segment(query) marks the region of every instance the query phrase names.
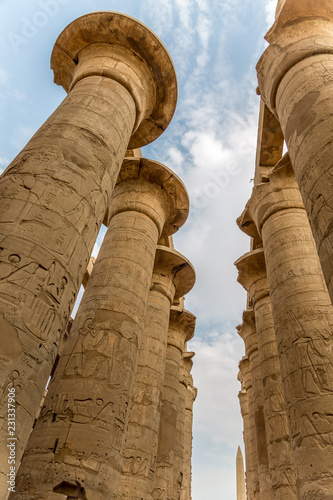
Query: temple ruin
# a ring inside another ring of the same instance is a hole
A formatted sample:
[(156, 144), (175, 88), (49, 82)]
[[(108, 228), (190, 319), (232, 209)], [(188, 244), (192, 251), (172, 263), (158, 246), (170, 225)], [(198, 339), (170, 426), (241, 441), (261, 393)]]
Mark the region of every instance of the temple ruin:
[[(53, 49), (51, 61), (55, 82), (69, 94), (8, 167), (1, 178), (1, 279), (0, 283), (1, 381), (3, 388), (1, 412), (0, 492), (3, 499), (55, 500), (80, 498), (85, 500), (191, 498), (192, 409), (196, 394), (191, 373), (193, 352), (187, 352), (187, 343), (194, 335), (195, 316), (184, 308), (183, 298), (194, 286), (195, 274), (192, 264), (173, 247), (172, 235), (185, 223), (189, 210), (188, 194), (181, 180), (169, 169), (157, 161), (143, 158), (140, 148), (158, 138), (167, 127), (174, 113), (177, 97), (177, 81), (172, 61), (163, 44), (147, 27), (129, 16), (111, 12), (96, 12), (77, 19), (61, 33)], [(108, 228), (96, 262), (90, 256), (102, 222)], [(81, 283), (85, 290), (74, 321), (70, 317)]]
[[(333, 500), (333, 494), (333, 311), (332, 307), (333, 287), (333, 249), (332, 138), (333, 81), (331, 67), (333, 63), (332, 4), (331, 0), (280, 0), (277, 6), (275, 22), (265, 37), (269, 44), (257, 66), (259, 86), (257, 91), (261, 98), (258, 141), (254, 186), (251, 197), (237, 222), (241, 230), (251, 237), (251, 251), (237, 260), (238, 280), (248, 293), (248, 302), (238, 332), (245, 344), (245, 356), (239, 364), (241, 387), (239, 397), (244, 426), (247, 500)], [(284, 140), (288, 149), (284, 155)]]

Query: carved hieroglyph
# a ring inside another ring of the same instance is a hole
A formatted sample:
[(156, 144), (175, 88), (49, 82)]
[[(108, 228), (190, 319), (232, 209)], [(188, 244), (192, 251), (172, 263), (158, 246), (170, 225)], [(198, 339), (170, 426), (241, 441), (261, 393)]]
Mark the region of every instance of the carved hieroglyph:
[(118, 491), (118, 498), (130, 499), (141, 498), (148, 500), (163, 498), (168, 498), (163, 490), (163, 495), (155, 495), (154, 484), (154, 476), (159, 436), (161, 409), (161, 394), (163, 387), (165, 371), (167, 340), (170, 312), (170, 307), (174, 300), (188, 293), (194, 285), (195, 277), (193, 267), (182, 255), (170, 248), (158, 246), (156, 254), (152, 284), (149, 296), (147, 313), (140, 350), (136, 375), (124, 454), (123, 470)]
[(252, 400), (256, 437), (258, 463), (259, 485), (259, 496), (260, 500), (269, 500), (273, 498), (270, 482), (268, 453), (267, 449), (266, 426), (263, 407), (264, 403), (263, 386), (260, 367), (257, 336), (253, 308), (243, 312), (243, 324), (237, 327), (239, 335), (243, 338), (245, 345), (245, 351), (250, 363), (252, 383)]
[(262, 96), (266, 104), (276, 115), (280, 121), (296, 177), (315, 239), (323, 271), (330, 295), (333, 301), (333, 199), (332, 195), (333, 177), (333, 144), (331, 139), (333, 128), (333, 13), (331, 0), (285, 0), (278, 3), (276, 21), (265, 37), (270, 44), (257, 65), (259, 85)]
[(286, 155), (269, 176), (269, 181), (255, 187), (251, 198), (243, 215), (238, 222), (246, 233), (254, 219), (262, 238), (266, 264), (268, 281), (286, 406), (289, 422), (294, 464), (297, 480), (297, 495), (303, 500), (315, 495), (324, 500), (332, 499), (333, 483), (333, 456), (332, 433), (333, 397), (333, 360), (332, 339), (333, 309), (323, 276), (310, 227), (289, 159)]
[(267, 280), (264, 250), (260, 248), (246, 254), (235, 263), (239, 273), (238, 280), (248, 292), (249, 299), (254, 308), (260, 368), (263, 390), (263, 411), (264, 415), (269, 463), (270, 482), (273, 498), (277, 500), (297, 500), (296, 487), (296, 478), (293, 463), (288, 424), (283, 393), (279, 361)]
[[(109, 12), (88, 14), (73, 22), (59, 37), (53, 51), (51, 64), (55, 75), (55, 82), (63, 86), (69, 95), (29, 142), (4, 173), (0, 181), (1, 206), (0, 211), (0, 338), (2, 349), (0, 360), (0, 378), (2, 391), (0, 416), (2, 421), (5, 415), (8, 387), (16, 386), (17, 407), (16, 414), (16, 460), (20, 460), (43, 394), (57, 351), (61, 335), (65, 328), (86, 268), (100, 226), (104, 218), (129, 140), (134, 148), (152, 141), (162, 133), (171, 119), (176, 103), (176, 79), (172, 63), (166, 50), (153, 33), (140, 23), (126, 16)], [(7, 491), (8, 455), (6, 436), (2, 431), (0, 446), (0, 488)], [(89, 325), (79, 327), (86, 331)]]
[[(154, 480), (155, 497), (179, 499), (183, 480), (184, 448), (185, 400), (180, 398), (180, 372), (183, 352), (185, 348), (185, 343), (193, 337), (195, 325), (195, 316), (181, 307), (173, 305), (170, 312), (170, 318), (168, 334), (164, 384), (161, 396), (161, 412), (158, 447)], [(178, 414), (182, 423), (177, 430), (177, 424)]]
[(242, 389), (239, 394), (239, 398), (244, 426), (244, 440), (245, 448), (246, 470), (247, 500), (259, 500), (259, 483), (258, 460), (257, 441), (254, 414), (253, 395), (252, 380), (250, 364), (248, 357), (244, 356), (239, 364), (240, 373), (240, 377), (242, 385)]
[[(125, 161), (114, 191), (109, 211), (110, 220), (108, 229), (74, 322), (54, 376), (50, 383), (48, 394), (42, 411), (28, 444), (18, 476), (16, 498), (24, 498), (27, 493), (31, 499), (43, 498), (61, 482), (79, 483), (94, 500), (117, 497), (118, 484), (121, 473), (129, 410), (135, 377), (138, 349), (140, 345), (158, 238), (162, 234), (172, 234), (184, 222), (188, 208), (188, 196), (180, 180), (161, 164), (148, 160), (134, 159)], [(180, 269), (176, 270), (174, 279), (182, 275), (181, 291), (189, 285)], [(30, 473), (30, 487), (24, 481), (25, 475)]]

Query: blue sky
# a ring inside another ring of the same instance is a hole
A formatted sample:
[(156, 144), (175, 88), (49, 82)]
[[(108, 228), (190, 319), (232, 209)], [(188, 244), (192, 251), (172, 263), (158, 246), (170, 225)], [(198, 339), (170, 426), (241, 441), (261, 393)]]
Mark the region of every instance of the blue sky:
[[(81, 15), (97, 10), (112, 10), (128, 14), (140, 20), (156, 33), (167, 47), (175, 64), (179, 87), (179, 97), (176, 113), (167, 131), (154, 143), (142, 149), (143, 156), (163, 162), (181, 177), (189, 191), (192, 209), (188, 221), (175, 237), (175, 247), (193, 262), (197, 273), (197, 284), (186, 300), (186, 307), (197, 316), (196, 335), (188, 347), (195, 352), (193, 375), (199, 391), (194, 411), (193, 500), (236, 500), (235, 466), (237, 446), (242, 443), (242, 425), (237, 396), (239, 385), (237, 381), (238, 362), (245, 352), (236, 332), (246, 301), (245, 293), (236, 281), (237, 275), (233, 262), (249, 250), (249, 239), (236, 228), (235, 219), (240, 215), (251, 192), (254, 169), (259, 101), (256, 91), (255, 64), (266, 46), (263, 37), (273, 20), (276, 0), (0, 0), (0, 170), (4, 169), (22, 148), (33, 134), (65, 97), (65, 92), (54, 84), (49, 62), (53, 45), (60, 32), (73, 20)], [(95, 249), (96, 254), (101, 242), (100, 236)]]

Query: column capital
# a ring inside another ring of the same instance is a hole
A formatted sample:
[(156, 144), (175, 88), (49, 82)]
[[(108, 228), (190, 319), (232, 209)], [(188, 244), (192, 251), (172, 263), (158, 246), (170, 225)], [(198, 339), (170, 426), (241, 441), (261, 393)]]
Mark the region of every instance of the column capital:
[(175, 110), (177, 98), (177, 82), (174, 67), (169, 54), (160, 40), (145, 25), (131, 17), (123, 14), (109, 11), (103, 11), (87, 14), (77, 19), (67, 26), (59, 36), (54, 47), (51, 58), (51, 67), (54, 72), (54, 82), (62, 86), (68, 93), (80, 81), (86, 77), (97, 76), (109, 78), (118, 82), (128, 90), (134, 100), (136, 108), (136, 121), (129, 145), (129, 149), (135, 149), (150, 143), (162, 134), (170, 122)]
[(239, 369), (241, 374), (241, 378), (244, 389), (247, 391), (252, 387), (252, 377), (251, 373), (250, 362), (248, 356), (244, 356), (239, 363)]
[(237, 280), (245, 289), (249, 294), (250, 302), (254, 305), (260, 300), (270, 294), (269, 293), (267, 278), (265, 258), (263, 248), (260, 248), (247, 253), (235, 262), (235, 265), (239, 273)]
[(245, 345), (246, 357), (250, 358), (253, 353), (258, 349), (256, 329), (255, 326), (255, 318), (253, 309), (249, 309), (243, 312), (243, 323), (236, 327), (239, 334), (244, 341)]
[(175, 233), (185, 222), (188, 216), (189, 210), (189, 197), (186, 189), (180, 178), (176, 175), (166, 166), (158, 162), (143, 158), (124, 159), (112, 197), (107, 218), (108, 220), (116, 214), (125, 211), (137, 211), (145, 214), (152, 219), (153, 219), (159, 229), (160, 237), (167, 237)]
[(253, 189), (251, 197), (247, 204), (243, 213), (237, 220), (237, 224), (242, 231), (251, 236), (254, 232), (252, 221), (253, 221), (260, 236), (263, 225), (268, 218), (275, 213), (292, 208), (304, 210), (304, 206), (298, 186), (290, 160), (289, 154), (286, 154), (269, 174), (268, 181), (257, 185)]
[[(175, 250), (170, 248), (158, 245), (156, 253), (151, 290), (155, 290), (161, 292), (169, 298), (171, 305), (175, 297), (176, 299), (185, 295), (193, 288), (195, 281), (195, 272), (191, 263), (181, 254)], [(174, 289), (175, 291), (173, 296)]]
[(243, 418), (249, 414), (248, 403), (248, 395), (246, 390), (245, 389), (241, 389), (243, 390), (239, 391), (238, 396), (240, 404), (241, 413), (242, 417)]
[(188, 311), (176, 306), (172, 306), (170, 312), (170, 319), (168, 335), (168, 344), (178, 349), (182, 354), (184, 350), (184, 344), (193, 338), (195, 328), (196, 318), (193, 314)]
[(332, 29), (333, 13), (331, 0), (280, 0), (277, 6), (275, 22), (264, 38), (270, 44), (261, 57), (257, 65), (257, 70), (260, 92), (265, 102), (272, 112), (277, 116), (276, 109), (276, 95), (279, 84), (289, 69), (301, 61), (317, 54), (333, 54), (333, 40)]

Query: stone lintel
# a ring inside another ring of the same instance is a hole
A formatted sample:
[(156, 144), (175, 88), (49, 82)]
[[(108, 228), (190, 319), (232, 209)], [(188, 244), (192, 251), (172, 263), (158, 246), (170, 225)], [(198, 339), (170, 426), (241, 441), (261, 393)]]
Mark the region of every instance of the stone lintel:
[[(166, 279), (167, 280), (171, 281), (175, 288), (175, 299), (185, 295), (193, 288), (195, 281), (195, 272), (191, 263), (180, 253), (173, 249), (161, 246), (158, 245), (155, 259), (152, 289), (159, 289), (162, 293), (169, 294), (164, 285)], [(173, 303), (173, 298), (169, 300)], [(166, 278), (162, 280), (161, 278)], [(162, 290), (163, 287), (164, 292)]]
[(275, 22), (265, 37), (269, 45), (261, 57), (257, 65), (257, 72), (260, 92), (265, 102), (272, 112), (276, 116), (276, 105), (275, 100), (278, 87), (281, 81), (290, 68), (306, 58), (319, 54), (333, 54), (333, 40), (332, 29), (333, 13), (331, 0), (281, 0), (277, 7)]
[(193, 314), (188, 311), (176, 306), (172, 306), (170, 312), (170, 319), (168, 335), (168, 344), (173, 346), (183, 353), (185, 343), (193, 338), (195, 329), (196, 318)]
[(169, 54), (162, 43), (153, 32), (142, 23), (131, 17), (120, 13), (109, 11), (103, 11), (87, 14), (77, 19), (67, 26), (59, 36), (54, 47), (51, 58), (51, 67), (54, 72), (54, 81), (69, 92), (75, 83), (85, 77), (95, 75), (112, 78), (128, 89), (136, 105), (137, 118), (129, 148), (135, 149), (150, 143), (160, 136), (167, 127), (171, 120), (175, 110), (177, 98), (177, 82), (174, 67)]
[(254, 183), (256, 185), (264, 181), (267, 177), (270, 171), (278, 162), (282, 158), (283, 150), (284, 138), (279, 121), (277, 119), (271, 112), (261, 98), (260, 107), (258, 134), (257, 146), (256, 167)]
[(249, 309), (243, 312), (243, 323), (236, 327), (239, 334), (244, 341), (245, 345), (246, 356), (250, 358), (251, 355), (258, 349), (257, 338), (255, 323), (255, 319), (253, 309)]
[(86, 272), (83, 278), (82, 285), (85, 289), (86, 288), (88, 281), (90, 277), (96, 260), (94, 257), (90, 257), (90, 260), (89, 260)]
[(259, 248), (247, 253), (235, 262), (235, 265), (239, 273), (237, 280), (245, 289), (249, 294), (249, 299), (253, 305), (269, 294), (267, 279), (265, 259), (263, 248)]
[[(155, 185), (163, 191), (168, 199), (169, 203), (167, 218), (162, 229), (161, 237), (166, 238), (177, 232), (180, 227), (184, 224), (188, 216), (189, 210), (189, 197), (186, 189), (180, 178), (176, 175), (167, 167), (159, 162), (143, 158), (126, 158), (123, 163), (117, 181), (113, 198), (115, 199), (117, 195), (117, 191), (121, 192), (123, 187), (131, 185), (137, 189), (140, 181)], [(130, 199), (125, 203), (112, 202), (107, 217), (109, 219), (119, 211), (133, 210), (133, 201)], [(135, 209), (144, 213), (152, 218), (152, 201), (144, 197), (136, 199)], [(125, 186), (124, 183), (132, 183)]]

